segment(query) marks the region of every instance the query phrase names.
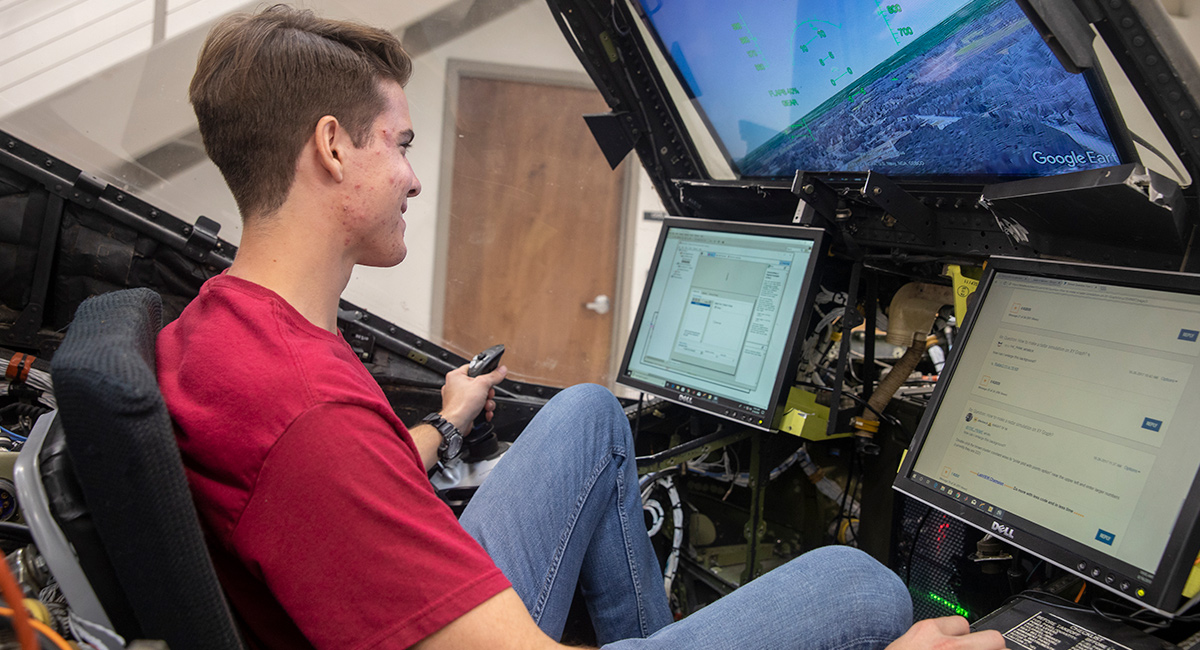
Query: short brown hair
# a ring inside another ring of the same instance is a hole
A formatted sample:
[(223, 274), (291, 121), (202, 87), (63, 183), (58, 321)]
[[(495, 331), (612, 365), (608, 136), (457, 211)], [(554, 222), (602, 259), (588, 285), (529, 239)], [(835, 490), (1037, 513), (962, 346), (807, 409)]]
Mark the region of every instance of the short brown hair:
[(318, 18), (311, 11), (276, 5), (256, 14), (233, 14), (214, 26), (201, 51), (189, 92), (207, 154), (222, 172), (244, 218), (271, 215), (283, 205), (293, 182), (296, 160), (320, 118), (333, 115), (347, 131), (356, 147), (370, 142), (372, 124), (386, 105), (378, 83), (387, 79), (405, 85), (411, 73), (411, 60), (392, 33), (356, 23)]

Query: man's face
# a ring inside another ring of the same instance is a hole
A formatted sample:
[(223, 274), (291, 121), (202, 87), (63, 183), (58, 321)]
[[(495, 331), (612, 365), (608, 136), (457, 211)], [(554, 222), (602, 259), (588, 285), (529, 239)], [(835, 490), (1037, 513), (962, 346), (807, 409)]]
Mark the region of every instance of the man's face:
[(347, 238), (347, 245), (358, 264), (383, 267), (396, 265), (405, 258), (407, 250), (404, 240), (405, 224), (403, 214), (407, 208), (407, 199), (418, 194), (422, 188), (407, 158), (407, 150), (413, 139), (413, 131), (406, 97), (401, 87), (393, 81), (380, 82), (380, 88), (385, 100), (385, 107), (373, 124), (370, 140), (347, 160), (341, 216)]

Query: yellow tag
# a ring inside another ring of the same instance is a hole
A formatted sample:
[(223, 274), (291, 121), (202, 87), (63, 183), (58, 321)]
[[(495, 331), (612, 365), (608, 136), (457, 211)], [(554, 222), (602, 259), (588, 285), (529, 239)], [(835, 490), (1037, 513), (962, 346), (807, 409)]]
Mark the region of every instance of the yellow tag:
[(1200, 592), (1200, 557), (1198, 557), (1186, 582), (1183, 592), (1185, 598), (1192, 598)]
[(963, 268), (956, 264), (948, 264), (945, 271), (952, 279), (955, 303), (955, 316), (957, 323), (961, 326), (964, 321), (967, 309), (967, 298), (978, 287), (979, 281), (982, 276), (982, 269), (974, 267)]

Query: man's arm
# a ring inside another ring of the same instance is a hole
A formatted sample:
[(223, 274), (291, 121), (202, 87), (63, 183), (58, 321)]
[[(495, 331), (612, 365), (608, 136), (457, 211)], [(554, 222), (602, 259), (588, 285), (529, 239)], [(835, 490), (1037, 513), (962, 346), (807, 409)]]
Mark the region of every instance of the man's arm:
[(472, 649), (505, 650), (535, 650), (565, 648), (548, 637), (537, 625), (514, 590), (510, 588), (494, 596), (426, 638), (413, 647), (417, 650), (468, 650)]
[[(476, 415), (482, 411), (490, 421), (495, 408), (494, 395), (494, 386), (502, 381), (507, 372), (506, 366), (501, 366), (491, 373), (473, 378), (467, 376), (467, 366), (464, 365), (448, 373), (442, 391), (442, 407), (439, 411), (444, 418), (456, 426), (465, 438), (470, 432)], [(421, 456), (424, 465), (427, 470), (437, 462), (437, 450), (442, 440), (439, 432), (430, 425), (420, 424), (410, 429), (410, 434)]]
[[(517, 594), (510, 588), (496, 595), (423, 640), (414, 647), (420, 650), (471, 650), (475, 649), (518, 650), (558, 649), (564, 647), (545, 635), (531, 618)], [(904, 635), (888, 646), (887, 650), (1005, 650), (1005, 640), (1001, 634), (993, 630), (971, 633), (965, 618), (953, 616), (921, 621), (913, 625)]]

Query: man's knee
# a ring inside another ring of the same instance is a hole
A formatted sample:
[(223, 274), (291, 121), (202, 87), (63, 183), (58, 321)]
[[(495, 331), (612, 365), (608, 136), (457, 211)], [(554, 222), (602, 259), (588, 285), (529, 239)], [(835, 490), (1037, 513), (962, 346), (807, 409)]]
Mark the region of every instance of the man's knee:
[(585, 383), (572, 386), (561, 391), (551, 400), (551, 404), (557, 401), (565, 402), (573, 407), (592, 412), (608, 411), (612, 409), (621, 410), (620, 404), (610, 390), (597, 384)]
[(575, 419), (581, 423), (597, 423), (611, 427), (613, 423), (627, 425), (627, 419), (619, 402), (610, 390), (597, 384), (578, 384), (565, 389), (556, 395), (544, 408), (560, 409), (560, 415)]
[(849, 615), (859, 613), (871, 616), (878, 631), (894, 636), (902, 634), (912, 623), (912, 599), (902, 580), (892, 571), (861, 550), (845, 546), (828, 546), (815, 549), (784, 566), (797, 573), (794, 579), (804, 581), (819, 589), (822, 598), (828, 600), (833, 609)]
[(631, 435), (629, 431), (628, 420), (619, 402), (609, 389), (595, 384), (579, 384), (563, 390), (557, 394), (543, 407), (538, 420), (552, 431), (545, 432), (561, 441), (572, 439), (589, 442), (603, 442), (611, 438), (611, 443), (605, 447), (617, 446), (624, 452), (631, 446)]

